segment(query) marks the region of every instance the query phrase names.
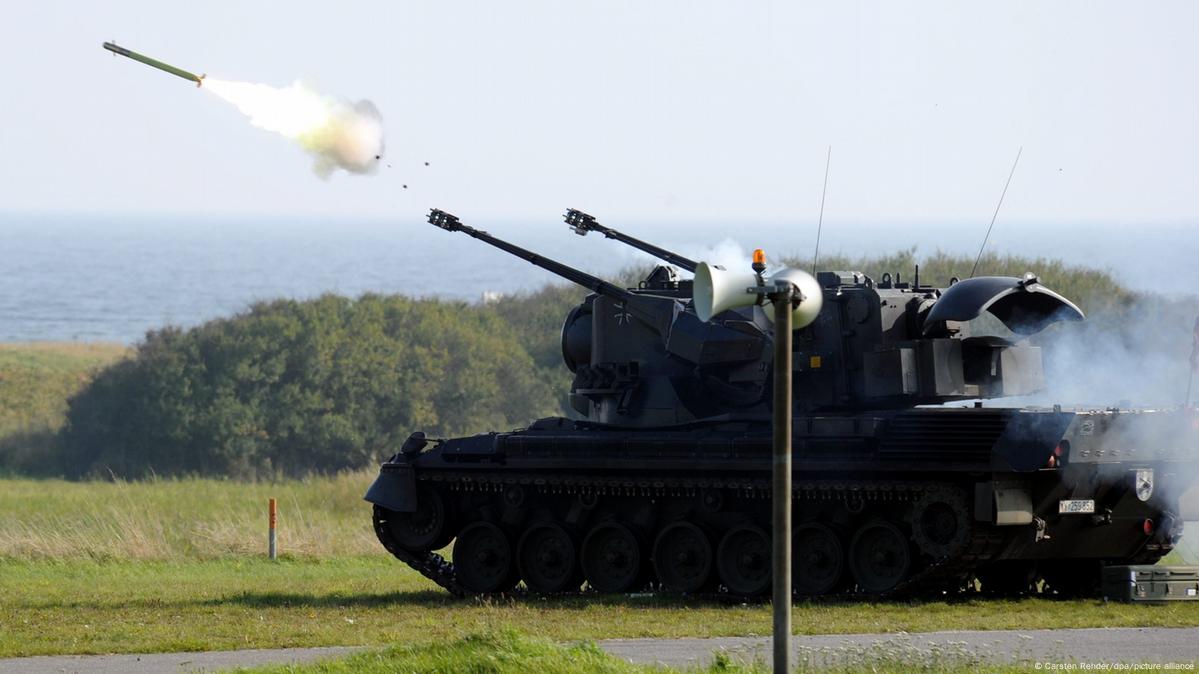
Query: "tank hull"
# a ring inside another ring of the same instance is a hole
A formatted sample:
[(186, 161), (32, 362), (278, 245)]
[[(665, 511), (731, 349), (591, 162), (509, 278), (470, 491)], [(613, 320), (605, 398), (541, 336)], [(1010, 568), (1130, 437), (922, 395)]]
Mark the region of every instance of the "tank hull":
[[(1184, 467), (1195, 460), (1185, 414), (1162, 412), (1072, 412), (1028, 409), (940, 408), (839, 415), (796, 416), (794, 426), (795, 587), (801, 594), (914, 594), (982, 588), (1006, 593), (1030, 591), (1038, 576), (1054, 591), (1077, 593), (1097, 588), (1103, 564), (1150, 564), (1169, 552), (1181, 532), (1177, 500)], [(537, 592), (575, 592), (582, 586), (615, 593), (652, 587), (683, 592), (757, 596), (769, 590), (770, 426), (762, 419), (726, 419), (666, 429), (621, 429), (562, 419), (544, 419), (523, 430), (447, 440), (428, 450), (401, 453), (386, 463), (365, 498), (375, 505), (375, 529), (388, 550), (453, 592), (464, 594), (508, 591), (520, 583)], [(453, 564), (434, 552), (456, 539)], [(1154, 447), (1132, 446), (1147, 436), (1165, 443)]]

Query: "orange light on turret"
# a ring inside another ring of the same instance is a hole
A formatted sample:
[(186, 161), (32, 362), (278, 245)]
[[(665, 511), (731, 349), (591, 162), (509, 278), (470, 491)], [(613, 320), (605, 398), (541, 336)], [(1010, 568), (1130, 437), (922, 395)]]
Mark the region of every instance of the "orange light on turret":
[(765, 254), (763, 250), (759, 248), (754, 250), (753, 255), (752, 269), (758, 274), (760, 275), (765, 271), (766, 267)]

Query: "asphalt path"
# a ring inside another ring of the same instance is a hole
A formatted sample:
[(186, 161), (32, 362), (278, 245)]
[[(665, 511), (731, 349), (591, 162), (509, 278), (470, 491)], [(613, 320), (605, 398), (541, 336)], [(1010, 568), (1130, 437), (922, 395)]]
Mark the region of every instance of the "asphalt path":
[[(920, 633), (794, 636), (795, 663), (817, 666), (864, 668), (879, 661), (939, 664), (1023, 664), (1031, 671), (1117, 671), (1116, 664), (1183, 665), (1172, 671), (1195, 671), (1199, 652), (1199, 628), (1100, 628), (1078, 629), (993, 631), (949, 631)], [(770, 663), (772, 646), (769, 637), (729, 637), (719, 638), (606, 640), (599, 643), (608, 652), (635, 663), (680, 666), (707, 665), (717, 652), (737, 661), (761, 660)], [(1096, 667), (1069, 667), (1069, 663)]]
[[(1161, 665), (1135, 669), (1165, 671), (1195, 671), (1199, 652), (1199, 628), (1101, 628), (1085, 629), (986, 631), (799, 636), (793, 637), (796, 665), (860, 668), (879, 661), (936, 664), (1020, 664), (1033, 671), (1135, 671), (1133, 667), (1122, 668), (1116, 665)], [(0, 660), (0, 674), (177, 674), (183, 672), (211, 672), (258, 665), (300, 663), (345, 656), (363, 649), (342, 647), (126, 655), (44, 656)], [(770, 660), (771, 648), (769, 636), (709, 638), (603, 640), (598, 645), (613, 655), (636, 663), (680, 666), (707, 665), (720, 652), (734, 661)]]
[(22, 658), (0, 659), (0, 674), (172, 674), (220, 671), (253, 666), (296, 664), (346, 656), (363, 649), (348, 647), (261, 649), (247, 650), (153, 654), (59, 656), (39, 656)]

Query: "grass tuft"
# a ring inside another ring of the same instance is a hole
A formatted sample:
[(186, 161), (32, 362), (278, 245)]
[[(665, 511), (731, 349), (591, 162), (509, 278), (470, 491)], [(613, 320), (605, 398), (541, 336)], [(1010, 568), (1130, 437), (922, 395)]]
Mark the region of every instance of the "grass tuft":
[[(468, 674), (526, 674), (530, 672), (549, 674), (567, 674), (581, 672), (593, 672), (599, 674), (636, 674), (667, 671), (661, 668), (634, 665), (607, 654), (592, 642), (569, 645), (560, 645), (549, 640), (522, 635), (511, 628), (492, 633), (473, 633), (451, 642), (413, 646), (398, 646), (379, 651), (360, 654), (341, 659), (301, 665), (278, 666), (244, 670), (261, 674), (339, 674), (343, 673), (380, 674), (402, 671), (413, 674), (439, 674), (449, 672)], [(748, 671), (739, 669), (722, 671)]]

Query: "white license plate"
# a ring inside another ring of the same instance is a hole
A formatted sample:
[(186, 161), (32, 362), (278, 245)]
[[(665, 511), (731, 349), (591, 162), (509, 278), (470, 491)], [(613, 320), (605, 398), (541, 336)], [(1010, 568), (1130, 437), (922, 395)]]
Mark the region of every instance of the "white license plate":
[(1095, 513), (1095, 501), (1092, 499), (1063, 499), (1059, 501), (1059, 514), (1091, 514)]

